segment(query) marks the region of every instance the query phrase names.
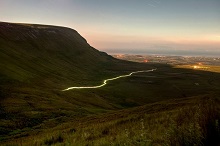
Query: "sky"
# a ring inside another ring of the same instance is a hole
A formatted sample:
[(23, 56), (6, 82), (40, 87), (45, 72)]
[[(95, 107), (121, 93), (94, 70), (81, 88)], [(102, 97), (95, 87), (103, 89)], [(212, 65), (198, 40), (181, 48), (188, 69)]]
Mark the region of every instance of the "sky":
[(78, 31), (88, 42), (92, 46), (102, 51), (106, 51), (112, 53), (116, 53), (120, 52), (127, 53), (145, 53), (149, 51), (162, 52), (167, 51), (182, 52), (186, 51), (190, 52), (195, 51), (206, 53), (211, 52), (220, 56), (220, 0), (0, 0), (0, 21), (6, 22), (23, 23), (32, 23), (64, 26), (72, 28)]

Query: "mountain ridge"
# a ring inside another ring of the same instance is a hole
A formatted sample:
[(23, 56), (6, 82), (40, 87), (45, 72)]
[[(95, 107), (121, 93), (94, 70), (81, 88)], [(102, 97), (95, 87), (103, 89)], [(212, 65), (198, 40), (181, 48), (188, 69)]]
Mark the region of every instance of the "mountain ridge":
[[(64, 27), (60, 27), (45, 25), (18, 24), (5, 23), (0, 23), (0, 42), (1, 67), (7, 64), (12, 67), (4, 70), (12, 70), (9, 74), (6, 71), (5, 76), (9, 75), (11, 73), (16, 80), (19, 73), (23, 72), (22, 68), (24, 69), (31, 70), (31, 64), (27, 66), (18, 65), (16, 62), (24, 62), (24, 64), (28, 64), (30, 62), (35, 63), (35, 70), (36, 74), (42, 67), (46, 72), (50, 72), (50, 68), (49, 70), (46, 66), (63, 69), (68, 66), (72, 73), (71, 67), (77, 66), (78, 64), (86, 66), (87, 63), (94, 64), (100, 62), (105, 62), (105, 60), (116, 60), (109, 56), (105, 53), (99, 51), (90, 46), (87, 42), (78, 32), (73, 29), (68, 28)], [(29, 75), (34, 72), (31, 71), (31, 73), (24, 73)], [(0, 73), (4, 72), (2, 69)], [(17, 75), (13, 74), (17, 72)], [(8, 61), (13, 61), (11, 62), (5, 62)], [(18, 80), (22, 80), (22, 78)], [(53, 70), (57, 71), (56, 69)], [(16, 66), (13, 65), (16, 64)]]

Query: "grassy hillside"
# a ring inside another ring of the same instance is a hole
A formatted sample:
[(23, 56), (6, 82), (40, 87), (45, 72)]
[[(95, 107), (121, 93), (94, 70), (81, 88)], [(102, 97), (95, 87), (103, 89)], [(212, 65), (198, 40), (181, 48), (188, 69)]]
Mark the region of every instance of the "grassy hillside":
[[(69, 92), (65, 93), (60, 91), (70, 86), (96, 85), (102, 83), (103, 79), (114, 77), (118, 75), (130, 73), (132, 71), (144, 69), (152, 69), (154, 65), (145, 65), (118, 60), (110, 56), (91, 47), (79, 33), (72, 29), (63, 27), (27, 24), (14, 24), (1, 22), (0, 25), (0, 107), (1, 126), (0, 131), (1, 138), (8, 135), (15, 134), (17, 129), (23, 129), (33, 127), (38, 125), (49, 120), (56, 120), (56, 118), (60, 118), (65, 121), (71, 118), (78, 117), (111, 110), (116, 108), (112, 104), (96, 95), (85, 94)], [(88, 95), (93, 100), (87, 100)]]
[[(216, 66), (209, 66), (209, 70), (200, 70), (191, 68), (187, 66), (175, 67), (162, 64), (145, 64), (129, 62), (115, 59), (103, 52), (98, 51), (89, 45), (75, 30), (63, 27), (43, 25), (2, 23), (0, 23), (0, 144), (5, 145), (89, 145), (109, 145), (109, 141), (114, 145), (159, 145), (163, 144), (168, 145), (207, 145), (211, 143), (216, 144), (218, 138), (219, 114), (217, 109), (219, 108), (220, 86), (220, 69)], [(133, 71), (153, 69), (158, 68), (153, 72), (135, 74), (129, 77), (111, 81), (105, 86), (101, 88), (95, 89), (72, 90), (63, 92), (62, 90), (71, 86), (89, 86), (100, 85), (104, 79), (115, 77), (119, 75), (127, 74)], [(209, 133), (214, 133), (214, 140), (213, 135)]]
[(19, 146), (38, 145), (55, 145), (59, 146), (68, 145), (74, 145), (78, 146), (87, 145), (93, 145), (98, 146), (103, 145), (113, 145), (115, 146), (120, 145), (151, 146), (163, 145), (180, 146), (203, 145), (218, 145), (220, 136), (219, 122), (220, 118), (219, 113), (220, 103), (219, 99), (207, 95), (202, 96), (196, 96), (189, 98), (170, 100), (145, 105), (134, 108), (112, 112), (105, 114), (76, 119), (73, 120), (66, 123), (61, 124), (55, 128), (49, 130), (45, 130), (40, 133), (32, 132), (30, 137), (28, 134), (25, 138), (16, 139), (4, 144), (7, 145), (13, 145), (15, 144)]

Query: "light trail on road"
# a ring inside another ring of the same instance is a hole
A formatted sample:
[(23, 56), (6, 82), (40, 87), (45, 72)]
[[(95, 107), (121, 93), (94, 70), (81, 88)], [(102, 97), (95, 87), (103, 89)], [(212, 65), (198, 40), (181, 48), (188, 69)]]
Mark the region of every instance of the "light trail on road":
[(63, 90), (61, 91), (66, 91), (74, 89), (87, 89), (100, 88), (106, 85), (108, 81), (116, 80), (117, 79), (127, 77), (132, 75), (132, 74), (144, 72), (151, 72), (157, 69), (150, 69), (152, 70), (147, 70), (139, 71), (131, 72), (130, 74), (118, 76), (113, 78), (107, 79), (103, 81), (103, 84), (96, 86), (89, 86), (75, 87), (70, 87)]

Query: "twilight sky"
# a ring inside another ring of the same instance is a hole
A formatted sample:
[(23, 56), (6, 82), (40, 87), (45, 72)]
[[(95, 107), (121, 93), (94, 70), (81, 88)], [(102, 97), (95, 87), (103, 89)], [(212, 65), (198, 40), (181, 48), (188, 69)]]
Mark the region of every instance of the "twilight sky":
[(200, 51), (207, 52), (212, 51), (220, 53), (220, 0), (0, 0), (0, 21), (22, 23), (32, 23), (56, 25), (66, 26), (75, 29), (94, 47), (100, 50), (113, 53), (120, 52), (144, 52), (150, 50), (164, 51), (165, 50), (182, 51), (186, 50), (191, 51)]

